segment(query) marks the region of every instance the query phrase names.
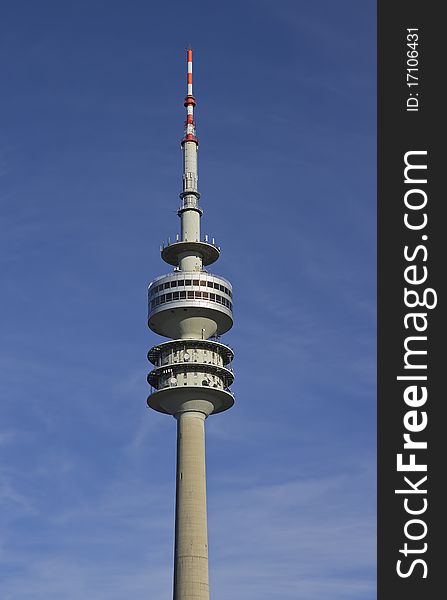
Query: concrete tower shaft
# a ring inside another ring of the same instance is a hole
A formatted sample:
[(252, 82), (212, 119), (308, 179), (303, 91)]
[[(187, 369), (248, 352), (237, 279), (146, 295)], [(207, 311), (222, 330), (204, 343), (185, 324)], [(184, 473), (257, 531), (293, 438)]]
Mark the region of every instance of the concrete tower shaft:
[(198, 143), (193, 141), (183, 141), (182, 144), (184, 161), (183, 159), (183, 190), (181, 196), (183, 199), (187, 199), (191, 202), (194, 202), (195, 197), (198, 201), (199, 196), (198, 189), (198, 163), (197, 159), (198, 151)]
[(174, 565), (174, 600), (209, 600), (207, 519), (206, 500), (205, 436), (204, 426), (205, 416), (202, 412), (186, 412), (177, 415), (177, 466), (176, 489), (176, 511)]
[(174, 242), (161, 246), (161, 258), (174, 267), (173, 272), (156, 278), (148, 287), (148, 326), (155, 333), (170, 339), (154, 346), (147, 355), (153, 367), (147, 378), (152, 390), (147, 400), (148, 406), (157, 411), (174, 416), (177, 422), (177, 456), (176, 511), (174, 566), (174, 600), (209, 600), (208, 577), (208, 551), (206, 505), (205, 450), (205, 419), (210, 415), (225, 411), (233, 405), (234, 397), (229, 387), (234, 381), (232, 366), (233, 352), (230, 347), (220, 342), (218, 338), (233, 326), (233, 295), (231, 283), (222, 277), (207, 272), (204, 267), (214, 263), (219, 257), (221, 248), (201, 237), (200, 227), (203, 211), (199, 205), (200, 195), (198, 188), (198, 146), (194, 118), (195, 99), (192, 87), (192, 50), (187, 50), (187, 93), (184, 103), (186, 110), (185, 132), (181, 144), (183, 155), (183, 182), (178, 213), (181, 222), (180, 233)]

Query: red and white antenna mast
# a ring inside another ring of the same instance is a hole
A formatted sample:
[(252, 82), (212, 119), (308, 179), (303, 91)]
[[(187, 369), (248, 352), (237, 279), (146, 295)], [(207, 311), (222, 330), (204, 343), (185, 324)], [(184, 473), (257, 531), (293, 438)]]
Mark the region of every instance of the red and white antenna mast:
[(198, 144), (198, 141), (196, 136), (194, 118), (194, 108), (196, 105), (196, 101), (193, 92), (193, 82), (192, 59), (193, 52), (192, 49), (187, 49), (187, 94), (185, 98), (184, 105), (187, 110), (187, 117), (185, 125), (185, 134), (181, 144), (188, 141), (192, 141)]

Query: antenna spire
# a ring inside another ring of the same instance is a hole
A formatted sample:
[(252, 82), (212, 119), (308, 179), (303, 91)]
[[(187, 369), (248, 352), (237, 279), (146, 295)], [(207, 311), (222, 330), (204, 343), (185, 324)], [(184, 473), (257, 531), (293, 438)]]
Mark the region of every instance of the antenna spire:
[(187, 110), (187, 116), (185, 124), (185, 133), (182, 142), (192, 141), (198, 144), (198, 140), (196, 136), (194, 117), (194, 108), (196, 105), (196, 101), (193, 92), (193, 81), (192, 62), (193, 52), (191, 48), (188, 48), (187, 53), (187, 94), (184, 101), (184, 105)]

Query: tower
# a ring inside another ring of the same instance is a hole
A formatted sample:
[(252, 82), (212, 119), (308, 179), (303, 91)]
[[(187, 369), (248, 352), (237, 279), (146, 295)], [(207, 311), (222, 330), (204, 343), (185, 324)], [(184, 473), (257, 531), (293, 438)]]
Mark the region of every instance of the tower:
[(152, 390), (147, 402), (152, 409), (174, 416), (177, 422), (177, 450), (174, 579), (174, 600), (209, 600), (205, 454), (205, 418), (228, 409), (235, 403), (230, 387), (234, 378), (231, 365), (234, 354), (231, 348), (220, 341), (220, 336), (232, 328), (232, 285), (225, 279), (204, 269), (219, 259), (220, 248), (206, 236), (201, 239), (200, 222), (203, 212), (199, 204), (197, 158), (198, 146), (194, 118), (195, 99), (192, 88), (192, 49), (187, 52), (187, 93), (184, 103), (187, 113), (184, 136), (181, 142), (183, 157), (183, 186), (178, 214), (181, 224), (181, 230), (175, 241), (161, 246), (161, 258), (174, 268), (169, 274), (158, 277), (148, 287), (148, 326), (155, 333), (170, 339), (153, 346), (147, 357), (154, 367), (147, 377)]

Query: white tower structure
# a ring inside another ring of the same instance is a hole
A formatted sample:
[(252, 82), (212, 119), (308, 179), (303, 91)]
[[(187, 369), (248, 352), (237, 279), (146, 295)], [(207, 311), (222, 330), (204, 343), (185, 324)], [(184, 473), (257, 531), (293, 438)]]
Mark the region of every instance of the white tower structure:
[(175, 240), (161, 246), (161, 258), (174, 268), (172, 272), (157, 278), (149, 285), (148, 296), (149, 307), (148, 326), (155, 333), (170, 339), (153, 346), (147, 357), (154, 367), (147, 377), (152, 390), (147, 402), (152, 409), (174, 416), (177, 422), (177, 454), (174, 577), (174, 600), (209, 600), (207, 519), (206, 512), (205, 435), (204, 423), (207, 416), (228, 410), (234, 403), (233, 395), (229, 388), (234, 378), (231, 365), (233, 357), (232, 348), (220, 342), (220, 336), (232, 328), (232, 285), (225, 279), (204, 269), (219, 259), (220, 248), (206, 236), (201, 239), (200, 222), (203, 211), (199, 204), (197, 159), (198, 145), (195, 128), (194, 111), (196, 104), (192, 88), (192, 50), (187, 50), (187, 94), (184, 102), (187, 112), (184, 137), (181, 143), (183, 154), (183, 189), (180, 195), (181, 202), (178, 212), (181, 223), (181, 232)]

